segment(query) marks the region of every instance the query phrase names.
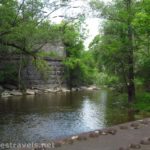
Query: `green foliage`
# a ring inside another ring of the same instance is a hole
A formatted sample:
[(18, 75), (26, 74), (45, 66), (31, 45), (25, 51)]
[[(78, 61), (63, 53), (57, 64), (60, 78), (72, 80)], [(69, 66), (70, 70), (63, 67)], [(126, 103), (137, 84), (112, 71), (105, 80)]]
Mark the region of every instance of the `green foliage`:
[(139, 92), (137, 95), (137, 100), (135, 104), (134, 105), (135, 109), (136, 109), (142, 112), (148, 112), (146, 111), (150, 112), (150, 104), (149, 106), (150, 102), (150, 93), (144, 92)]
[(150, 32), (150, 16), (149, 18), (150, 14), (150, 0), (142, 0), (144, 1), (139, 1), (138, 4), (136, 14), (134, 19), (133, 24), (137, 29), (141, 33), (143, 34), (148, 33)]
[(3, 45), (8, 47), (12, 47), (23, 53), (28, 55), (35, 56), (41, 49), (44, 45), (45, 44), (52, 40), (52, 39), (57, 38), (55, 33), (56, 32), (52, 30), (55, 28), (54, 25), (50, 24), (50, 22), (46, 20), (44, 13), (44, 4), (42, 1), (38, 0), (31, 0), (33, 1), (27, 0), (20, 4), (17, 0), (8, 0), (10, 1), (5, 0), (7, 1), (2, 1), (0, 7), (0, 15), (1, 13), (0, 20), (1, 20), (0, 25), (0, 36), (1, 34), (0, 41), (0, 45)]
[(148, 66), (150, 65), (149, 61), (150, 43), (149, 21), (150, 15), (149, 11), (150, 9), (149, 5), (150, 1), (137, 1), (129, 0), (125, 1), (121, 0), (113, 0), (110, 4), (105, 4), (96, 0), (91, 1), (91, 5), (96, 11), (97, 9), (97, 14), (104, 18), (105, 20), (103, 24), (103, 32), (94, 39), (89, 48), (93, 51), (93, 56), (94, 56), (98, 67), (100, 71), (108, 74), (112, 76), (116, 76), (119, 82), (124, 84), (128, 92), (129, 99), (131, 98), (130, 96), (131, 92), (134, 96), (134, 83), (135, 78), (143, 78), (149, 82), (148, 75), (149, 77), (149, 71)]
[(47, 57), (58, 58), (59, 57), (56, 51), (54, 50), (49, 52), (44, 52), (42, 51), (37, 54), (39, 58), (40, 57), (42, 58)]
[[(45, 5), (41, 0), (27, 0), (23, 1), (13, 0), (1, 0), (0, 3), (0, 56), (5, 57), (6, 55), (10, 57), (13, 55), (17, 55), (18, 56), (22, 55), (26, 55), (26, 59), (28, 60), (28, 56), (38, 60), (34, 63), (37, 68), (42, 74), (46, 79), (45, 71), (46, 73), (48, 70), (48, 66), (44, 60), (42, 60), (42, 57), (49, 56), (53, 57), (57, 57), (55, 53), (47, 53), (42, 51), (43, 46), (46, 44), (51, 42), (56, 39), (58, 40), (60, 36), (59, 34), (58, 36), (59, 29), (57, 25), (52, 25), (48, 19), (48, 15), (45, 15), (44, 9)], [(14, 72), (18, 72), (14, 78), (14, 81), (19, 76), (20, 72), (23, 68), (26, 63), (24, 63), (24, 60), (20, 60), (19, 63), (19, 67), (14, 70)], [(8, 77), (10, 73), (11, 75), (9, 68), (7, 68), (6, 66), (4, 75), (1, 75), (1, 80), (6, 73), (7, 71)], [(52, 5), (52, 10), (54, 6), (56, 5)], [(12, 77), (14, 73), (12, 71)], [(7, 82), (9, 80), (9, 76), (8, 78)], [(19, 83), (20, 79), (18, 79)]]
[(118, 77), (116, 76), (106, 74), (108, 73), (101, 72), (97, 74), (96, 81), (98, 85), (104, 85), (113, 86), (119, 83), (118, 81)]
[(39, 59), (33, 59), (32, 65), (33, 64), (36, 68), (39, 73), (40, 71), (41, 76), (42, 74), (43, 79), (47, 80), (48, 79), (48, 75), (51, 70), (51, 69), (47, 62), (43, 59), (37, 58)]
[(142, 80), (145, 87), (145, 88), (149, 90), (150, 88), (150, 78), (149, 80), (150, 72), (149, 68), (150, 64), (150, 29), (150, 0), (146, 0), (142, 1), (139, 1), (135, 17), (133, 21), (133, 26), (135, 27), (136, 31), (136, 37), (137, 37), (136, 41), (136, 45), (138, 49), (138, 50), (136, 54), (136, 69), (137, 67), (136, 74), (137, 78), (141, 78), (139, 79)]
[(94, 62), (92, 56), (90, 52), (85, 52), (84, 50), (83, 41), (81, 37), (78, 29), (80, 28), (73, 25), (75, 24), (69, 24), (63, 23), (62, 25), (63, 31), (62, 29), (63, 44), (64, 42), (67, 57), (66, 58), (64, 61), (64, 64), (66, 68), (65, 75), (69, 85), (71, 87), (83, 85), (92, 84), (94, 81), (95, 75), (97, 70), (95, 69)]
[(6, 67), (0, 70), (0, 82), (1, 84), (5, 83), (9, 83), (16, 84), (17, 80), (17, 66), (16, 66), (13, 64), (8, 64), (4, 66)]
[[(144, 85), (149, 92), (150, 86), (150, 79), (149, 81), (150, 72), (149, 68), (150, 68), (150, 23), (150, 0), (125, 0), (127, 1), (121, 0), (114, 0), (107, 4), (104, 3), (97, 0), (92, 0), (91, 3), (92, 8), (97, 11), (97, 15), (105, 19), (102, 25), (103, 29), (100, 35), (96, 36), (92, 43), (90, 44), (90, 48), (92, 52), (99, 70), (100, 74), (99, 80), (103, 82), (107, 81), (113, 84), (112, 82), (108, 80), (107, 75), (111, 77), (116, 77), (113, 79), (114, 83), (124, 85), (126, 87), (128, 94), (128, 100), (130, 101), (134, 100), (135, 84), (138, 89)], [(149, 104), (143, 99), (140, 103), (138, 100), (138, 107), (146, 107), (146, 103)], [(145, 99), (149, 99), (146, 96)]]

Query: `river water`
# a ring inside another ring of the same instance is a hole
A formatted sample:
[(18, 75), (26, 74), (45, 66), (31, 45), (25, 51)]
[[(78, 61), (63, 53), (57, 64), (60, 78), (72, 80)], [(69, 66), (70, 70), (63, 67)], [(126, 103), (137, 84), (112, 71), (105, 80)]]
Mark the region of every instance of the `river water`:
[(61, 138), (80, 133), (102, 128), (121, 123), (128, 121), (130, 118), (128, 115), (127, 110), (122, 107), (118, 107), (117, 102), (115, 102), (114, 94), (106, 90), (99, 90), (101, 91), (83, 92), (77, 92), (58, 94), (45, 94), (33, 96), (16, 97), (12, 97), (8, 99), (0, 99), (0, 143), (5, 142), (16, 142), (42, 142), (54, 139)]

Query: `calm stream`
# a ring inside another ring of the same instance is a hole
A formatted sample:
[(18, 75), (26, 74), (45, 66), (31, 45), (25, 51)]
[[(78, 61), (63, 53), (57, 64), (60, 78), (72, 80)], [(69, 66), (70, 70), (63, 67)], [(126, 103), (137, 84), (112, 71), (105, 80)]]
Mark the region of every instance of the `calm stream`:
[(0, 143), (3, 142), (38, 142), (50, 140), (64, 137), (72, 135), (79, 133), (106, 127), (116, 124), (128, 121), (129, 119), (127, 111), (123, 108), (119, 107), (112, 101), (113, 97), (112, 93), (105, 90), (99, 90), (101, 91), (87, 92), (76, 92), (64, 94), (46, 94), (33, 96), (17, 97), (12, 97), (8, 99), (0, 99)]

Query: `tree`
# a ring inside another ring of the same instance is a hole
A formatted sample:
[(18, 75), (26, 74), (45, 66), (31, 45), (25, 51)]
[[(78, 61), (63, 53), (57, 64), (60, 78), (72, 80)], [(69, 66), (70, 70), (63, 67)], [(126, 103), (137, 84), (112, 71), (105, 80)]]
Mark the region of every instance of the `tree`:
[(150, 79), (149, 81), (150, 72), (149, 68), (150, 64), (150, 10), (150, 0), (144, 0), (142, 1), (138, 1), (138, 4), (136, 14), (134, 19), (133, 22), (134, 29), (136, 29), (136, 45), (138, 50), (136, 54), (136, 67), (137, 69), (136, 74), (137, 78), (141, 80), (144, 84), (144, 88), (145, 86), (148, 91), (150, 87)]
[[(27, 55), (26, 59), (27, 59), (31, 56), (36, 62), (36, 60), (41, 61), (41, 59), (38, 59), (40, 55), (40, 52), (43, 46), (51, 41), (55, 38), (57, 39), (58, 34), (57, 36), (55, 33), (55, 29), (54, 25), (52, 25), (48, 19), (49, 15), (60, 8), (61, 6), (54, 2), (49, 3), (49, 8), (51, 5), (51, 10), (47, 13), (43, 10), (45, 10), (45, 3), (44, 3), (40, 0), (21, 0), (23, 1), (19, 2), (16, 0), (1, 0), (0, 3), (0, 52), (0, 56), (6, 56), (16, 54), (20, 56), (20, 61), (18, 69), (18, 81), (19, 87), (20, 89), (21, 75), (21, 71), (24, 65), (23, 62), (23, 55)], [(38, 64), (40, 63), (35, 63)]]
[(65, 75), (70, 89), (73, 87), (77, 87), (83, 85), (92, 84), (93, 82), (94, 75), (95, 71), (95, 68), (92, 61), (92, 56), (89, 52), (85, 52), (84, 49), (83, 41), (82, 37), (80, 33), (80, 25), (76, 22), (77, 23), (63, 22), (62, 23), (60, 26), (62, 40), (64, 44), (66, 52), (66, 59), (64, 60), (65, 70)]
[(101, 3), (97, 0), (95, 0), (91, 2), (92, 7), (100, 12), (99, 15), (105, 19), (105, 23), (103, 25), (103, 32), (100, 38), (100, 40), (96, 46), (96, 51), (98, 50), (100, 54), (101, 62), (104, 66), (106, 70), (106, 67), (112, 73), (120, 77), (120, 81), (124, 81), (123, 82), (126, 87), (128, 95), (128, 102), (134, 102), (135, 98), (135, 85), (134, 81), (135, 77), (135, 68), (134, 70), (135, 61), (134, 63), (135, 58), (134, 54), (136, 50), (135, 47), (134, 42), (135, 32), (133, 28), (133, 24), (132, 24), (135, 17), (137, 2), (132, 0), (115, 0), (110, 3), (106, 5), (103, 3)]

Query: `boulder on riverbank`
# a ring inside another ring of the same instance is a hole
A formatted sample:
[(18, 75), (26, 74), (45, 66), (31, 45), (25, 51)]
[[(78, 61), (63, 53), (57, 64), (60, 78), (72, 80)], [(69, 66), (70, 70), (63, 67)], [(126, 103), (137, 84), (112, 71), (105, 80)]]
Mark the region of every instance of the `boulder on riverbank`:
[(100, 90), (100, 88), (94, 85), (90, 85), (92, 86), (81, 86), (80, 89), (81, 90), (93, 91), (94, 90)]
[(23, 95), (22, 92), (15, 90), (14, 90), (10, 92), (11, 95), (16, 96), (22, 96)]
[(11, 91), (5, 90), (5, 91), (1, 93), (1, 97), (3, 98), (7, 98), (11, 96), (22, 96), (24, 94), (22, 92), (15, 90)]
[(3, 98), (7, 98), (11, 96), (12, 96), (10, 92), (11, 91), (5, 91), (1, 93), (1, 97)]
[(67, 93), (77, 91), (92, 91), (101, 89), (94, 85), (90, 86), (87, 87), (85, 86), (78, 87), (76, 88), (72, 88), (70, 91), (69, 89), (65, 87), (60, 88), (56, 88), (40, 89), (28, 89), (24, 92), (23, 92), (19, 90), (14, 89), (12, 90), (6, 90), (0, 87), (0, 91), (3, 91), (1, 92), (0, 93), (1, 93), (1, 97), (3, 98), (7, 98), (11, 96), (16, 96), (29, 95), (33, 95), (47, 93)]
[(62, 88), (50, 89), (46, 89), (45, 88), (44, 93), (62, 93), (60, 92), (65, 93), (69, 92), (71, 91), (67, 88), (64, 87)]
[(35, 95), (36, 94), (35, 90), (27, 89), (25, 93), (27, 95)]

